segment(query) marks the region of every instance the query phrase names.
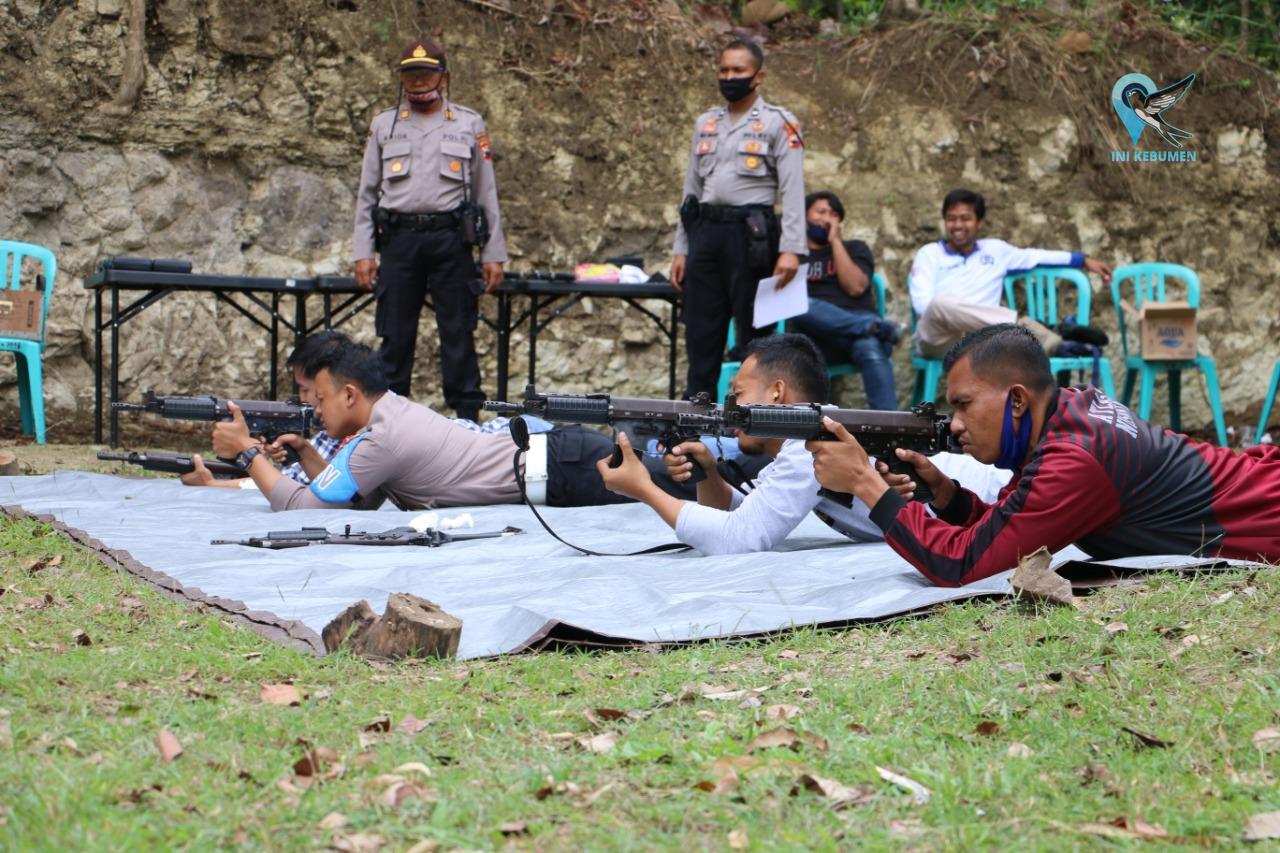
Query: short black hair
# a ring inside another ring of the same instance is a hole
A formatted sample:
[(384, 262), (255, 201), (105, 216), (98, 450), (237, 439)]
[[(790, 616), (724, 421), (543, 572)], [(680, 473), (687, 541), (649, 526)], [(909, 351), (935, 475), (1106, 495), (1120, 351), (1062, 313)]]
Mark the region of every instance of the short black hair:
[(285, 366), (290, 369), (298, 368), (303, 370), (304, 375), (308, 375), (307, 370), (307, 364), (328, 349), (334, 346), (350, 343), (348, 336), (339, 331), (330, 329), (317, 332), (302, 339), (286, 359)]
[(353, 384), (369, 397), (379, 396), (388, 390), (389, 382), (380, 356), (368, 346), (348, 340), (326, 349), (310, 361), (304, 369), (304, 376), (313, 380), (320, 371), (327, 369), (337, 384)]
[(1042, 392), (1053, 386), (1055, 382), (1049, 359), (1040, 343), (1029, 330), (1016, 324), (1008, 323), (988, 326), (968, 333), (949, 349), (944, 358), (943, 369), (948, 374), (958, 361), (967, 357), (974, 372), (984, 377), (998, 376), (1002, 380), (1023, 384), (1033, 391)]
[(958, 204), (966, 204), (972, 207), (978, 220), (985, 219), (986, 211), (985, 201), (982, 195), (973, 191), (961, 188), (953, 190), (945, 196), (942, 206), (942, 214), (944, 219), (950, 208)]
[(829, 393), (829, 381), (826, 362), (818, 346), (807, 335), (791, 333), (765, 336), (751, 340), (742, 359), (756, 357), (757, 368), (770, 377), (784, 379), (806, 402), (827, 403)]
[(735, 38), (724, 46), (718, 55), (721, 56), (726, 52), (730, 50), (745, 50), (752, 54), (755, 64), (755, 70), (758, 72), (763, 67), (765, 56), (762, 48), (754, 41), (741, 38)]
[(845, 209), (840, 199), (834, 192), (824, 190), (809, 194), (805, 198), (805, 207), (806, 213), (816, 203), (821, 200), (825, 200), (842, 221), (845, 217)]

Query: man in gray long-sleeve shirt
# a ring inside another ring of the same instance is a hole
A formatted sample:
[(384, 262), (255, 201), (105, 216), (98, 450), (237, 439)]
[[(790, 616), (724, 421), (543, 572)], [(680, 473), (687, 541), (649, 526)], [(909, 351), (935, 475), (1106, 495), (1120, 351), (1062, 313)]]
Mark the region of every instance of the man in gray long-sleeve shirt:
[[(803, 141), (797, 120), (789, 111), (765, 102), (757, 90), (764, 78), (762, 50), (754, 42), (735, 40), (722, 49), (719, 59), (719, 88), (728, 105), (704, 112), (695, 123), (679, 221), (673, 249), (672, 282), (683, 290), (688, 366), (686, 396), (701, 392), (715, 393), (730, 317), (735, 324), (736, 352), (761, 333), (753, 328), (752, 317), (757, 282), (768, 275), (779, 275), (784, 286), (795, 276), (801, 256), (807, 255), (803, 178)], [(773, 206), (780, 193), (782, 213), (780, 223)]]
[[(371, 124), (357, 197), (354, 231), (355, 276), (359, 286), (377, 294), (375, 329), (383, 339), (381, 354), (394, 392), (409, 394), (421, 307), (430, 291), (440, 334), (444, 399), (461, 417), (476, 420), (484, 400), (473, 336), (478, 314), (472, 244), (468, 242), (468, 202), (483, 211), (490, 235), (479, 250), (486, 292), (492, 292), (502, 281), (507, 254), (498, 202), (490, 141), (481, 115), (444, 98), (448, 75), (444, 51), (430, 41), (414, 41), (405, 49), (398, 66), (408, 102), (376, 115)], [(374, 252), (381, 252), (381, 268)]]

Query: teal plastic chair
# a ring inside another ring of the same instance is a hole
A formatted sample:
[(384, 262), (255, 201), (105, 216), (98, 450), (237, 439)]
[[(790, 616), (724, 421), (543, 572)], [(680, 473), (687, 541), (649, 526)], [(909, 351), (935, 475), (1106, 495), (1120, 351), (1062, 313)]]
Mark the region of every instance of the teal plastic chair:
[[(717, 400), (722, 403), (727, 397), (729, 386), (741, 367), (742, 361), (726, 361), (722, 363), (717, 386)], [(726, 349), (731, 350), (736, 344), (736, 331), (734, 322), (730, 320), (727, 337)], [(784, 322), (780, 321), (775, 325), (774, 334), (781, 334), (784, 330)]]
[(1269, 387), (1261, 413), (1255, 437), (1255, 442), (1260, 441), (1265, 433), (1280, 383), (1280, 361), (1277, 361), (1271, 379)]
[[(873, 290), (876, 312), (882, 319), (886, 316), (886, 296), (887, 284), (883, 275), (879, 271), (872, 274), (871, 285)], [(858, 368), (853, 363), (836, 363), (828, 365), (827, 373), (829, 378), (848, 375), (858, 372)]]
[[(1079, 324), (1089, 324), (1092, 290), (1087, 274), (1076, 268), (1042, 267), (1007, 275), (1004, 281), (1006, 304), (1021, 316), (1026, 316), (1051, 328), (1059, 322), (1058, 310), (1059, 282), (1073, 283), (1076, 290), (1076, 304), (1075, 315)], [(1095, 361), (1090, 357), (1050, 357), (1051, 368), (1058, 378), (1059, 385), (1070, 385), (1070, 371), (1081, 370), (1091, 374)], [(1109, 360), (1104, 356), (1099, 361), (1099, 376), (1103, 392), (1110, 397), (1115, 398), (1114, 384)]]
[[(37, 444), (44, 444), (46, 440), (43, 391), (42, 356), (45, 346), (48, 313), (56, 278), (57, 266), (53, 252), (41, 246), (20, 242), (0, 241), (0, 290), (17, 290), (22, 285), (24, 260), (31, 259), (42, 265), (43, 288), (42, 311), (39, 339), (31, 339), (0, 336), (0, 351), (14, 352), (16, 358), (23, 434), (33, 435)], [(38, 286), (39, 282), (32, 282), (32, 288)]]
[[(918, 318), (913, 305), (911, 305), (910, 323), (912, 354), (912, 364), (916, 375), (914, 393), (914, 403), (931, 402), (936, 402), (938, 385), (943, 373), (943, 363), (941, 359), (928, 358), (915, 353), (914, 341)], [(909, 300), (910, 282), (910, 275), (907, 279), (907, 291)]]
[(1183, 281), (1186, 291), (1185, 300), (1194, 309), (1199, 309), (1200, 285), (1197, 274), (1187, 267), (1175, 264), (1151, 262), (1128, 265), (1115, 270), (1112, 281), (1112, 295), (1116, 308), (1126, 374), (1122, 403), (1129, 405), (1135, 384), (1140, 378), (1141, 384), (1137, 413), (1141, 418), (1149, 420), (1154, 396), (1154, 385), (1157, 374), (1168, 374), (1170, 429), (1181, 430), (1181, 387), (1182, 371), (1197, 370), (1204, 374), (1218, 442), (1222, 446), (1228, 445), (1216, 364), (1211, 356), (1197, 355), (1194, 359), (1179, 361), (1146, 361), (1140, 356), (1141, 343), (1136, 341), (1134, 354), (1130, 353), (1127, 324), (1122, 303), (1126, 286), (1132, 290), (1132, 305), (1139, 309), (1144, 301), (1167, 301), (1166, 280), (1172, 278)]

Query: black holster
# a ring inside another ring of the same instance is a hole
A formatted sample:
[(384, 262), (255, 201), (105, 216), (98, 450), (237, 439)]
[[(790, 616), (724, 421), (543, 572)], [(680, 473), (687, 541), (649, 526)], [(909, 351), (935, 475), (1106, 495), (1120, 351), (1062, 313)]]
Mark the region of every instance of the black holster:
[(487, 220), (484, 209), (468, 200), (458, 209), (459, 225), (464, 243), (469, 246), (482, 248), (488, 241), (490, 237)]
[(380, 206), (375, 206), (373, 210), (372, 220), (373, 224), (373, 239), (375, 251), (380, 251), (383, 244), (383, 235), (386, 229), (391, 222), (392, 212)]
[(752, 270), (761, 270), (772, 267), (775, 261), (771, 238), (770, 217), (763, 208), (753, 208), (748, 211), (745, 221), (747, 233), (747, 263)]
[(694, 225), (698, 220), (700, 209), (700, 204), (697, 196), (689, 193), (683, 200), (679, 210), (679, 217), (686, 234), (691, 233)]

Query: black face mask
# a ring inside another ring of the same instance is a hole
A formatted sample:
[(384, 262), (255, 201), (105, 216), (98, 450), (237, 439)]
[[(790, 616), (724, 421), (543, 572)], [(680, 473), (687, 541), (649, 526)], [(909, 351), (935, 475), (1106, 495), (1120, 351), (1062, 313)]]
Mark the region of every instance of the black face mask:
[(829, 242), (829, 229), (825, 226), (812, 223), (807, 224), (807, 233), (808, 239), (820, 245), (826, 246)]
[(721, 79), (718, 82), (721, 94), (729, 102), (737, 102), (747, 97), (753, 90), (751, 85), (754, 75), (750, 76)]

